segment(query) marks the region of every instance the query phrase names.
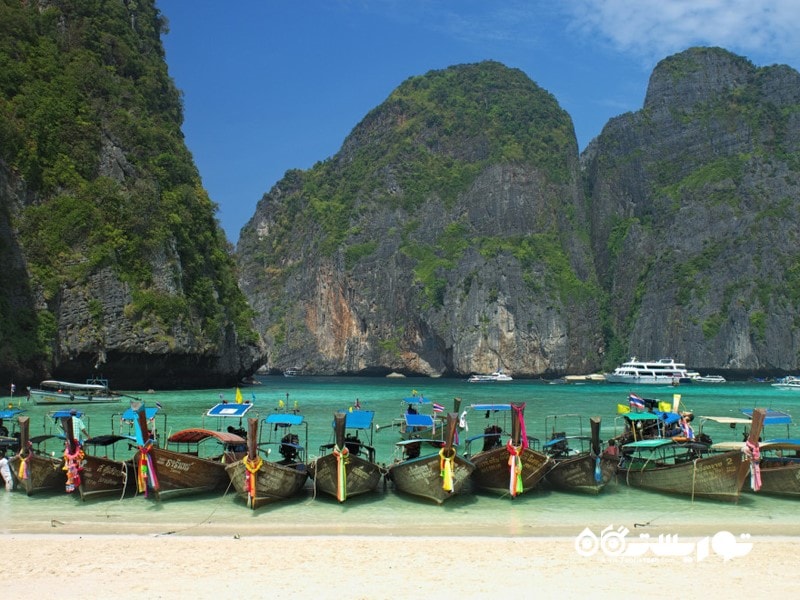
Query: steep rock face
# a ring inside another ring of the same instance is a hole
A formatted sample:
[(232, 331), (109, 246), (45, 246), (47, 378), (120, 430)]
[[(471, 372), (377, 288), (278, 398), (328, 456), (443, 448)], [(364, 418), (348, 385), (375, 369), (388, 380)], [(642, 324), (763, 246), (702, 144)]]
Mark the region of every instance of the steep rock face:
[(585, 219), (572, 122), (551, 97), (518, 71), (488, 62), (436, 71), (406, 81), (356, 127), (335, 156), (306, 172), (291, 171), (260, 201), (253, 218), (242, 231), (239, 243), (240, 285), (257, 315), (256, 322), (269, 348), (269, 368), (301, 367), (315, 373), (385, 373), (393, 370), (409, 374), (460, 375), (502, 367), (520, 377), (596, 368), (602, 357), (599, 298), (586, 233), (580, 232)]
[(651, 77), (643, 109), (611, 120), (582, 156), (591, 202), (591, 236), (599, 279), (609, 292), (609, 312), (617, 341), (617, 359), (629, 354), (652, 358), (673, 355), (700, 369), (778, 372), (797, 368), (800, 339), (797, 318), (800, 263), (798, 213), (800, 198), (800, 74), (785, 66), (756, 68), (747, 60), (717, 48), (694, 48), (659, 62)]
[(153, 1), (99, 0), (77, 3), (55, 0), (46, 2), (6, 3), (0, 7), (0, 168), (0, 266), (10, 279), (1, 293), (0, 373), (21, 387), (49, 376), (80, 381), (94, 374), (105, 374), (117, 389), (131, 389), (233, 385), (263, 362), (263, 347), (251, 324), (247, 303), (236, 284), (233, 259), (180, 132), (182, 114), (179, 94), (168, 76), (159, 34), (164, 24)]

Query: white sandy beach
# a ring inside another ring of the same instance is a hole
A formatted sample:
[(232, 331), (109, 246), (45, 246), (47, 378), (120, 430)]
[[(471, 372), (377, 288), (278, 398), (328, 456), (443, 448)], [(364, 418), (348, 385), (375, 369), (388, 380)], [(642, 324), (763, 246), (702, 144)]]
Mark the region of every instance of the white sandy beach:
[(699, 561), (697, 556), (621, 558), (601, 555), (580, 556), (573, 537), (551, 537), (303, 536), (190, 535), (178, 533), (163, 535), (107, 535), (66, 533), (6, 534), (1, 537), (7, 570), (2, 592), (9, 597), (21, 596), (71, 598), (222, 598), (227, 597), (345, 599), (420, 598), (605, 598), (644, 595), (650, 599), (698, 596), (706, 600), (738, 597), (775, 598), (797, 594), (796, 567), (800, 538), (751, 536), (752, 550), (745, 556), (726, 559), (714, 553)]

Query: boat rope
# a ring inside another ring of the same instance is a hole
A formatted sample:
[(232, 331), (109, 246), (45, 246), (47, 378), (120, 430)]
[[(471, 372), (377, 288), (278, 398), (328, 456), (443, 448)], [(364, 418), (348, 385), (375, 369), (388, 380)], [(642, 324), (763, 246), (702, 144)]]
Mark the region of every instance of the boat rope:
[(700, 458), (696, 458), (691, 462), (693, 463), (692, 482), (692, 489), (691, 498), (692, 502), (694, 501), (695, 493), (696, 478), (697, 468), (697, 463), (699, 459)]
[(245, 486), (248, 496), (248, 504), (252, 504), (253, 499), (256, 497), (256, 484), (257, 480), (256, 473), (260, 470), (263, 465), (263, 458), (257, 455), (255, 459), (253, 460), (246, 456), (241, 460), (245, 468)]
[(760, 448), (757, 442), (755, 444), (748, 439), (742, 449), (745, 458), (750, 464), (751, 489), (755, 492), (759, 491), (761, 487), (760, 456)]
[(81, 483), (82, 462), (84, 458), (84, 453), (81, 445), (79, 441), (73, 440), (75, 450), (71, 454), (69, 450), (70, 445), (69, 441), (65, 444), (63, 469), (67, 475), (65, 488), (67, 493), (71, 493), (78, 489)]
[(521, 457), (523, 446), (515, 447), (510, 438), (505, 448), (509, 455), (508, 461), (509, 469), (509, 493), (513, 498), (524, 492), (522, 473), (523, 465)]
[(346, 466), (349, 461), (349, 449), (345, 446), (344, 448), (340, 449), (338, 445), (334, 445), (333, 454), (337, 460), (337, 492), (336, 497), (339, 502), (344, 502), (347, 497), (347, 479)]
[(452, 454), (449, 457), (445, 455), (446, 448), (443, 447), (439, 452), (440, 462), (440, 476), (442, 477), (443, 481), (442, 489), (447, 492), (452, 493), (454, 486), (454, 461), (456, 454), (455, 449), (451, 447), (450, 450)]

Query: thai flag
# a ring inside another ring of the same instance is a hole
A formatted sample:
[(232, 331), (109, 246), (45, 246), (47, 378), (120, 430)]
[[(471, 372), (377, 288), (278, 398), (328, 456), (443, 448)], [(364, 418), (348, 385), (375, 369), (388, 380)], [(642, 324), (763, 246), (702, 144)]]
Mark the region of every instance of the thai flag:
[(16, 389), (16, 387), (14, 383), (12, 383), (10, 387), (11, 393), (11, 394), (15, 393)]
[(433, 403), (433, 411), (437, 413), (443, 412), (446, 408), (442, 405), (437, 403)]
[(160, 409), (164, 408), (163, 407), (160, 402), (156, 401), (155, 404), (156, 407)]
[(643, 399), (637, 395), (633, 393), (629, 395), (629, 407), (636, 409), (644, 409), (645, 403)]

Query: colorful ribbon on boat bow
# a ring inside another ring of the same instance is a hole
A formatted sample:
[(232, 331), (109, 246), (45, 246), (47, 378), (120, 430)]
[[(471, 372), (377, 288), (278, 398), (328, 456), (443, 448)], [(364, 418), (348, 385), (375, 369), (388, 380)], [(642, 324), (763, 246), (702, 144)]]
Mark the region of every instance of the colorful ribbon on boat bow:
[(66, 473), (67, 476), (65, 489), (67, 493), (72, 493), (80, 486), (81, 480), (82, 462), (84, 458), (84, 453), (80, 444), (77, 440), (73, 440), (74, 447), (75, 449), (73, 453), (69, 453), (69, 442), (65, 446), (64, 457), (65, 461), (62, 468)]
[(761, 485), (760, 462), (760, 449), (758, 443), (755, 444), (748, 440), (742, 450), (745, 456), (750, 463), (751, 487), (753, 491), (759, 491)]
[(144, 493), (146, 498), (149, 489), (158, 490), (158, 485), (157, 476), (153, 464), (152, 458), (150, 451), (153, 447), (151, 443), (139, 447), (139, 458), (137, 468), (137, 488), (139, 493)]
[(22, 450), (20, 450), (20, 458), (18, 472), (18, 479), (22, 481), (23, 480), (28, 480), (30, 477), (30, 461), (32, 453), (32, 443), (28, 442), (26, 455), (23, 458), (22, 454)]
[(342, 450), (335, 444), (333, 451), (334, 456), (337, 458), (337, 500), (340, 502), (345, 502), (347, 495), (347, 486), (346, 465), (349, 460), (349, 449), (345, 446)]
[(523, 446), (515, 447), (510, 438), (506, 446), (509, 457), (508, 461), (509, 469), (509, 493), (513, 498), (524, 492), (523, 487), (522, 470), (523, 466), (521, 456), (523, 450)]
[(263, 464), (263, 457), (257, 456), (252, 462), (247, 456), (243, 458), (243, 464), (246, 470), (245, 477), (245, 486), (248, 496), (248, 500), (251, 500), (256, 497), (256, 480), (257, 482), (256, 473), (259, 471)]
[(455, 449), (451, 447), (450, 449), (452, 454), (449, 457), (445, 455), (445, 449), (444, 447), (439, 451), (440, 461), (440, 475), (443, 480), (443, 490), (452, 494), (454, 486), (454, 460), (456, 453)]

